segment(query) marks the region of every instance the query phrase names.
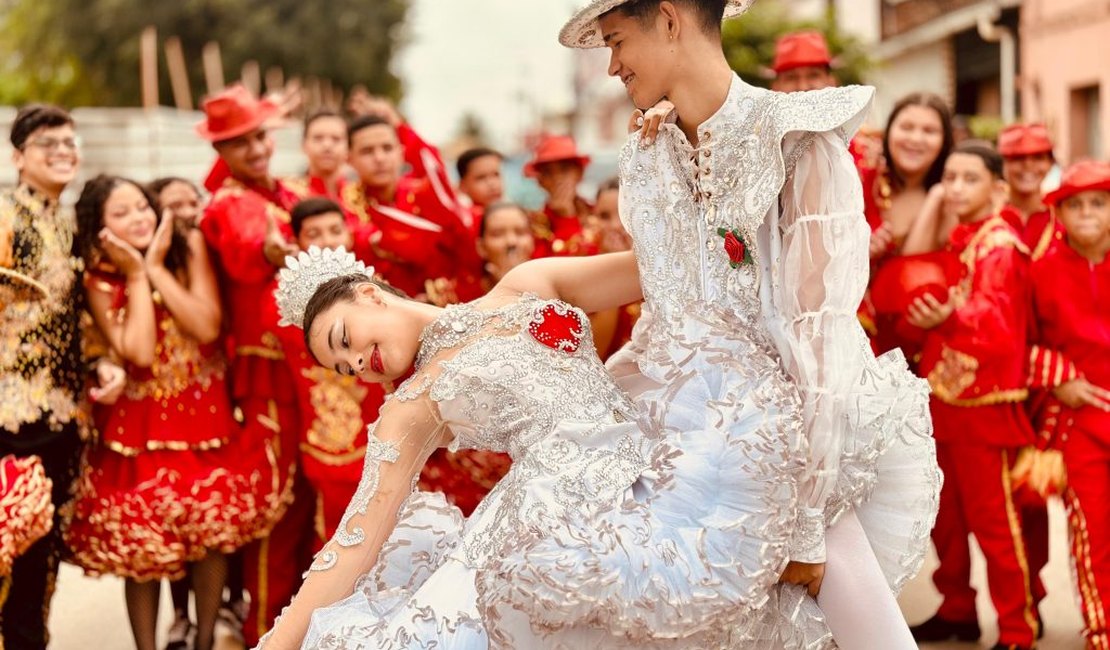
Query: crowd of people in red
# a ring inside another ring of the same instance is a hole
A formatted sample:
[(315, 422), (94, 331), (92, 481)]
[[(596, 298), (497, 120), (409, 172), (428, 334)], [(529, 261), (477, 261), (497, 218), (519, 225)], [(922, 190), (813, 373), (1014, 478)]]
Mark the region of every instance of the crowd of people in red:
[[(631, 247), (618, 215), (619, 182), (605, 182), (590, 201), (579, 192), (589, 160), (566, 135), (542, 138), (524, 170), (546, 192), (546, 204), (534, 212), (503, 199), (502, 154), (483, 147), (459, 155), (454, 182), (441, 155), (385, 100), (363, 96), (350, 115), (328, 108), (304, 119), (305, 176), (277, 179), (269, 168), (275, 145), (267, 131), (282, 109), (236, 85), (206, 100), (197, 136), (211, 142), (218, 159), (202, 182), (167, 177), (147, 183), (105, 174), (87, 181), (72, 213), (60, 206), (61, 193), (77, 175), (80, 159), (73, 119), (61, 108), (39, 104), (21, 109), (10, 133), (20, 184), (0, 195), (0, 559), (3, 640), (10, 647), (46, 647), (46, 614), (59, 561), (66, 558), (92, 575), (121, 575), (137, 648), (154, 649), (160, 581), (173, 580), (175, 618), (169, 647), (212, 648), (216, 620), (225, 619), (253, 646), (292, 597), (312, 556), (335, 531), (361, 474), (367, 432), (388, 391), (316, 366), (298, 329), (281, 324), (273, 293), (288, 254), (313, 247), (351, 250), (396, 290), (437, 305), (478, 299), (513, 267), (530, 258), (623, 251)], [(1101, 282), (1110, 283), (1110, 163), (1083, 161), (1063, 169), (1057, 189), (1045, 194), (1046, 178), (1058, 167), (1048, 129), (1035, 123), (1008, 126), (994, 143), (955, 139), (949, 107), (935, 95), (916, 93), (897, 102), (882, 133), (862, 133), (852, 142), (871, 230), (871, 285), (858, 315), (877, 352), (900, 349), (932, 387), (935, 438), (945, 481), (933, 539), (941, 562), (933, 579), (945, 600), (934, 617), (912, 629), (918, 640), (977, 639), (980, 634), (970, 578), (970, 533), (983, 549), (1003, 646), (1032, 648), (1044, 626), (1036, 607), (1045, 594), (1037, 574), (1047, 561), (1046, 495), (1061, 495), (1067, 507), (1079, 590), (1090, 648), (1110, 648), (1102, 594), (1110, 589), (1110, 375), (1110, 313), (1101, 301)], [(420, 475), (420, 489), (442, 491), (468, 515), (512, 463), (504, 454), (438, 451)], [(835, 86), (835, 64), (820, 33), (802, 32), (783, 37), (776, 52), (773, 88), (786, 93)], [(636, 304), (591, 316), (598, 354), (606, 358), (628, 341), (640, 310)]]

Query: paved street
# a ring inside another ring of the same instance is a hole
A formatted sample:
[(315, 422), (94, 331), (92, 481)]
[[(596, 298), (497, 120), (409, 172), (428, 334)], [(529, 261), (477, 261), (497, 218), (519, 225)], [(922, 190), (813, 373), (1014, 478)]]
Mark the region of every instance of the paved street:
[[(115, 579), (86, 579), (74, 567), (66, 565), (62, 571), (52, 613), (51, 628), (54, 641), (51, 646), (53, 650), (82, 650), (95, 647), (101, 650), (127, 650), (133, 647), (125, 610), (122, 582)], [(1082, 650), (1083, 644), (1079, 633), (1082, 625), (1071, 583), (1071, 575), (1067, 560), (1067, 538), (1062, 508), (1055, 504), (1051, 511), (1052, 538), (1051, 561), (1044, 575), (1050, 595), (1042, 607), (1046, 622), (1046, 635), (1040, 646), (1041, 650)], [(940, 600), (929, 579), (936, 559), (931, 556), (919, 577), (908, 585), (900, 600), (904, 612), (911, 623), (920, 622), (932, 614)], [(979, 588), (979, 608), (984, 635), (981, 645), (988, 646), (994, 643), (997, 634), (993, 611), (986, 593), (982, 556), (976, 554), (974, 584)], [(971, 650), (972, 644), (924, 644), (926, 650)], [(219, 636), (218, 650), (238, 650), (241, 646), (233, 641), (224, 631)], [(168, 588), (164, 590), (161, 632), (169, 625)]]

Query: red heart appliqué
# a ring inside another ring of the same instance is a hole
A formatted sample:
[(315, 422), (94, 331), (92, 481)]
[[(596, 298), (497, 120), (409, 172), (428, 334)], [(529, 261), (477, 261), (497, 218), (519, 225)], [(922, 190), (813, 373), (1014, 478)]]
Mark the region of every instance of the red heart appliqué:
[(581, 343), (585, 330), (581, 319), (576, 311), (570, 307), (548, 304), (537, 312), (528, 327), (529, 333), (540, 343), (550, 348), (571, 354), (577, 351)]

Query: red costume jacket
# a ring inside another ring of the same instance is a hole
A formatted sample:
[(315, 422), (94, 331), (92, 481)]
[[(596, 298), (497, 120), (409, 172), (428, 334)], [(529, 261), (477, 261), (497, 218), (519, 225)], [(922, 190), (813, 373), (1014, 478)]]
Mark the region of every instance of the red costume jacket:
[(1032, 259), (1036, 260), (1043, 256), (1054, 242), (1063, 240), (1065, 234), (1062, 224), (1052, 214), (1048, 209), (1041, 210), (1024, 218), (1020, 212), (1012, 206), (1006, 205), (1000, 215), (1008, 221), (1021, 236), (1029, 250)]
[[(1110, 389), (1110, 302), (1110, 259), (1096, 264), (1081, 256), (1064, 241), (1058, 241), (1049, 248), (1043, 257), (1032, 264), (1033, 325), (1031, 331), (1030, 386), (1048, 391), (1079, 376), (1097, 386)], [(1062, 407), (1054, 398), (1050, 398), (1048, 408), (1041, 412), (1042, 420), (1038, 429), (1052, 434), (1051, 444), (1061, 444), (1071, 426), (1079, 426), (1110, 443), (1110, 414), (1090, 406), (1074, 409)], [(1044, 416), (1055, 419), (1056, 428), (1045, 428)]]
[[(957, 285), (957, 308), (944, 323), (927, 332), (920, 369), (927, 378), (937, 399), (954, 406), (969, 407), (1023, 401), (1027, 395), (1027, 336), (1029, 316), (1029, 268), (1028, 251), (1017, 232), (1001, 217), (995, 216), (978, 222), (958, 225), (951, 235), (946, 249), (959, 256), (963, 275)], [(1023, 441), (1009, 441), (1016, 445)]]
[(378, 412), (384, 400), (384, 393), (380, 385), (361, 382), (356, 378), (342, 375), (315, 363), (306, 349), (302, 331), (295, 327), (279, 327), (278, 333), (288, 364), (292, 370), (302, 422), (300, 445), (300, 460), (305, 475), (315, 487), (323, 483), (345, 483), (351, 486), (350, 494), (344, 495), (342, 507), (348, 502), (362, 474), (367, 437), (366, 425), (378, 420)]
[(593, 211), (592, 205), (579, 197), (576, 201), (576, 215), (564, 216), (558, 215), (548, 204), (541, 210), (532, 213), (532, 225), (535, 244), (533, 258), (539, 258), (555, 256), (584, 256), (597, 254), (599, 250), (596, 233), (583, 225), (583, 219)]
[(302, 199), (312, 197), (325, 197), (340, 202), (344, 188), (351, 183), (345, 176), (341, 176), (337, 179), (335, 192), (330, 192), (323, 178), (306, 174), (307, 175), (283, 179), (283, 184), (292, 192)]
[(471, 300), (481, 294), (478, 284), (481, 268), (476, 249), (469, 211), (458, 203), (437, 150), (423, 141), (409, 126), (402, 124), (397, 130), (411, 172), (399, 180), (394, 197), (390, 203), (380, 202), (369, 194), (361, 183), (351, 183), (345, 187), (341, 198), (344, 206), (353, 216), (356, 224), (354, 232), (356, 255), (377, 265), (375, 269), (392, 284), (414, 297), (427, 293), (426, 283), (445, 278), (459, 285), (459, 300)]
[(298, 197), (277, 180), (272, 189), (250, 186), (228, 176), (216, 192), (206, 210), (200, 225), (217, 267), (224, 300), (229, 339), (233, 353), (231, 390), (234, 398), (251, 395), (292, 402), (291, 385), (278, 377), (288, 377), (288, 370), (284, 366), (284, 354), (276, 333), (278, 327), (273, 292), (276, 269), (264, 256), (263, 249), (269, 218), (273, 218), (284, 236), (292, 240), (289, 212)]

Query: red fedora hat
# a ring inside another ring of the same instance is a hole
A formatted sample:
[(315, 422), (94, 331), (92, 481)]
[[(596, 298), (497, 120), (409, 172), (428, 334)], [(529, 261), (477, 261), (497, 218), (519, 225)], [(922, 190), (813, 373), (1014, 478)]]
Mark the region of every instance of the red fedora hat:
[(807, 30), (786, 34), (777, 41), (772, 69), (777, 74), (799, 67), (818, 66), (831, 66), (833, 61), (825, 38), (820, 32)]
[(1110, 163), (1093, 160), (1086, 160), (1071, 165), (1062, 174), (1060, 186), (1055, 190), (1047, 194), (1044, 198), (1045, 205), (1057, 206), (1066, 199), (1076, 194), (1086, 191), (1110, 191)]
[(524, 166), (524, 174), (528, 177), (535, 177), (537, 173), (536, 166), (547, 163), (569, 160), (575, 161), (584, 168), (590, 163), (590, 157), (582, 155), (578, 152), (573, 138), (569, 136), (545, 136), (536, 146), (533, 159)]
[(1006, 127), (1000, 132), (998, 140), (998, 151), (1004, 157), (1011, 157), (1031, 155), (1046, 153), (1052, 154), (1053, 146), (1047, 130), (1044, 124), (1035, 123), (1031, 124), (1013, 124)]
[(214, 143), (232, 139), (251, 132), (261, 126), (265, 121), (278, 113), (279, 108), (270, 101), (256, 99), (243, 85), (235, 84), (205, 100), (203, 106), (206, 119), (196, 125), (196, 131), (204, 139)]

